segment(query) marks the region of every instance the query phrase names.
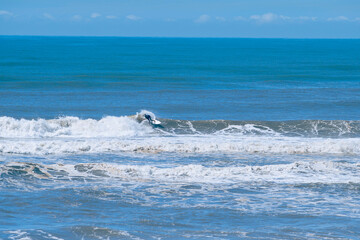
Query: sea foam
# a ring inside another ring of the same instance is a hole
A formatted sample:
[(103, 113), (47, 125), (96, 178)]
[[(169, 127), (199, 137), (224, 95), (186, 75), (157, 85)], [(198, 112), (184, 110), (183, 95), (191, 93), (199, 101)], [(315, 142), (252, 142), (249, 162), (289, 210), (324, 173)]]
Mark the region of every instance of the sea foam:
[(274, 154), (354, 154), (360, 154), (360, 139), (320, 139), (292, 138), (284, 137), (280, 138), (262, 137), (241, 137), (219, 136), (181, 136), (171, 137), (153, 136), (155, 137), (120, 138), (81, 138), (71, 139), (67, 138), (53, 139), (44, 139), (4, 140), (0, 141), (0, 153), (7, 154), (33, 154), (37, 155), (58, 154), (106, 153), (107, 152), (126, 152), (149, 153), (171, 152), (180, 153), (251, 153)]
[(270, 165), (246, 166), (216, 167), (208, 167), (196, 164), (168, 167), (160, 167), (149, 165), (125, 165), (110, 163), (92, 163), (70, 164), (54, 164), (48, 165), (32, 163), (18, 162), (9, 163), (2, 166), (0, 170), (4, 177), (12, 177), (20, 174), (32, 176), (41, 179), (46, 179), (50, 178), (54, 179), (63, 180), (76, 177), (101, 179), (108, 178), (113, 178), (125, 181), (139, 181), (176, 182), (229, 183), (252, 182), (257, 182), (261, 181), (285, 183), (360, 183), (359, 164), (325, 161), (313, 161), (311, 162), (301, 161), (291, 163)]
[(152, 131), (151, 126), (137, 122), (135, 119), (123, 116), (121, 117), (108, 116), (99, 120), (93, 119), (81, 119), (77, 117), (62, 117), (55, 119), (34, 119), (30, 120), (24, 119), (17, 119), (9, 117), (0, 117), (0, 137), (5, 138), (36, 138), (59, 137), (113, 137), (136, 136), (141, 136)]
[[(138, 114), (130, 117), (126, 116), (117, 117), (109, 116), (99, 119), (81, 119), (77, 117), (62, 117), (55, 119), (34, 119), (30, 120), (7, 117), (0, 117), (0, 154), (32, 154), (36, 155), (98, 153), (119, 152), (154, 153), (166, 152), (183, 153), (250, 153), (273, 154), (350, 154), (355, 155), (360, 154), (360, 137), (325, 137), (321, 135), (315, 137), (293, 136), (286, 133), (279, 126), (306, 126), (313, 125), (315, 121), (310, 124), (306, 122), (266, 122), (256, 123), (252, 122), (214, 121), (160, 120), (164, 123), (162, 127), (154, 127), (141, 117), (145, 112), (143, 111)], [(335, 123), (341, 126), (349, 125), (357, 131), (358, 122), (352, 123), (344, 121)], [(335, 124), (330, 121), (321, 122), (327, 129)], [(155, 117), (153, 113), (145, 111)]]

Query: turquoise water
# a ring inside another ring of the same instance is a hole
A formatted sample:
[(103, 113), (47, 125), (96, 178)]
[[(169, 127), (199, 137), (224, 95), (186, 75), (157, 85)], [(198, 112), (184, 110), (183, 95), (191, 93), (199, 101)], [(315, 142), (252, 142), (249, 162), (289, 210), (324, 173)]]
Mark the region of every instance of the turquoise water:
[[(60, 37), (23, 37), (1, 36), (0, 44), (0, 239), (206, 239), (357, 239), (360, 232), (360, 57), (360, 40), (221, 39)], [(146, 112), (162, 122), (161, 126), (152, 126), (142, 117)]]
[(0, 37), (1, 54), (0, 65), (2, 109), (3, 115), (30, 118), (44, 117), (53, 118), (62, 115), (97, 118), (107, 115), (125, 115), (132, 114), (140, 109), (151, 109), (161, 117), (194, 120), (222, 119), (231, 120), (274, 120), (329, 119), (352, 120), (359, 119), (358, 105), (359, 101), (360, 73), (359, 62), (360, 40), (292, 40), (270, 39), (179, 39), (135, 38), (35, 37)]

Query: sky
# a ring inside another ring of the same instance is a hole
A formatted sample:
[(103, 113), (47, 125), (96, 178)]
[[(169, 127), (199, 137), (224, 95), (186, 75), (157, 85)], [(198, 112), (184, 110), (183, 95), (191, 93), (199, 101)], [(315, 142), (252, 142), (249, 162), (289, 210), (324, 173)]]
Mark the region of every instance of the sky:
[(27, 0), (0, 0), (0, 35), (37, 35), (60, 36), (127, 36), (150, 37), (232, 37), (255, 38), (360, 38), (360, 0), (28, 0)]

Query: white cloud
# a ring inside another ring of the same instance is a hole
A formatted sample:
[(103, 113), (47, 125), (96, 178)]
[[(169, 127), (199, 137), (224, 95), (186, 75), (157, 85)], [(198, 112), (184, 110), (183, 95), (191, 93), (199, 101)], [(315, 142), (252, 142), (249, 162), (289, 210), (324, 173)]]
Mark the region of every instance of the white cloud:
[(4, 16), (12, 16), (15, 15), (11, 12), (3, 10), (0, 10), (0, 17), (1, 15)]
[(198, 18), (194, 20), (194, 22), (199, 23), (204, 23), (209, 21), (210, 20), (210, 16), (205, 14), (198, 17)]
[(245, 17), (241, 16), (238, 16), (234, 17), (234, 20), (237, 21), (246, 21), (247, 19)]
[(96, 18), (101, 16), (101, 14), (97, 13), (92, 13), (91, 16), (91, 18)]
[(55, 19), (52, 15), (48, 13), (44, 13), (43, 16), (45, 18), (50, 20), (54, 20)]
[(109, 15), (105, 17), (108, 19), (117, 19), (118, 17), (113, 15)]
[[(283, 21), (287, 22), (294, 21), (317, 21), (318, 18), (316, 17), (303, 16), (297, 17), (292, 17), (284, 15), (279, 15), (272, 13), (265, 13), (267, 14), (259, 15), (253, 15), (248, 19), (255, 21), (259, 23), (269, 23), (275, 21)], [(244, 20), (242, 17), (240, 20)]]
[(281, 15), (280, 14), (279, 19), (286, 21), (293, 19), (292, 18), (288, 16)]
[(297, 20), (306, 21), (315, 21), (319, 18), (315, 17), (303, 16), (298, 17), (296, 18)]
[(216, 16), (218, 17), (215, 18), (217, 21), (224, 22), (227, 20), (223, 17)]
[(349, 21), (349, 18), (348, 18), (344, 16), (337, 16), (339, 17), (332, 18), (328, 18), (327, 21)]
[(125, 17), (129, 20), (136, 21), (141, 19), (142, 18), (134, 15), (129, 15)]
[(82, 16), (78, 15), (74, 15), (72, 18), (72, 20), (77, 21), (78, 21), (82, 20)]
[(260, 23), (264, 23), (271, 22), (277, 19), (278, 19), (278, 15), (277, 15), (273, 13), (265, 13), (267, 14), (259, 15), (253, 15), (249, 17), (251, 18), (249, 19), (254, 20)]
[(360, 17), (358, 17), (353, 20), (355, 21), (360, 21)]

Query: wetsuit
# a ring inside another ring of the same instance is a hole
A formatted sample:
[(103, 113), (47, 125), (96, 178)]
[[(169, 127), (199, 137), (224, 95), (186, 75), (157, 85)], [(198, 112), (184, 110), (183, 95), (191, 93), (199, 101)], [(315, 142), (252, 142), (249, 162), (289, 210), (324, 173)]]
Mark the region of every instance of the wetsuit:
[(151, 123), (152, 123), (152, 119), (150, 115), (146, 114), (143, 116)]

